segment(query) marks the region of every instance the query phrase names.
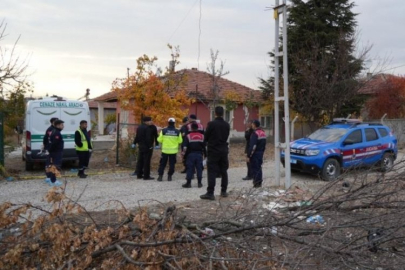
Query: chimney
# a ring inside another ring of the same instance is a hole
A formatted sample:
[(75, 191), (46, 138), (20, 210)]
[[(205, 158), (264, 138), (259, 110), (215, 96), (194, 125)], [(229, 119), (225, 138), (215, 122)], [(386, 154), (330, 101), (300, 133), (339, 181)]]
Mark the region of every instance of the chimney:
[(197, 68), (193, 67), (194, 68), (190, 68), (192, 69), (190, 70), (197, 71)]
[(169, 71), (171, 72), (175, 72), (175, 61), (173, 60), (172, 59), (169, 63)]
[(372, 78), (373, 74), (370, 72), (368, 72), (367, 75), (367, 79), (371, 80), (370, 79)]

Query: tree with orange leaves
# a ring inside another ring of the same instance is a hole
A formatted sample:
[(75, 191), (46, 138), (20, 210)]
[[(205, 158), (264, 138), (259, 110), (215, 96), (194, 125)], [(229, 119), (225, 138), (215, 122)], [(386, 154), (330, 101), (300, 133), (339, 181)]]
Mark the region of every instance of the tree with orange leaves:
[(171, 57), (172, 55), (171, 67), (167, 68), (164, 75), (160, 77), (161, 68), (156, 66), (157, 57), (151, 57), (144, 55), (137, 59), (137, 65), (135, 73), (124, 79), (118, 79), (113, 82), (112, 90), (116, 92), (121, 108), (129, 111), (134, 114), (136, 123), (140, 123), (143, 115), (151, 116), (156, 124), (163, 126), (167, 123), (167, 117), (173, 117), (179, 121), (184, 117), (184, 107), (190, 105), (192, 100), (186, 95), (185, 86), (186, 78), (181, 74), (174, 72), (174, 68), (179, 62), (179, 47), (167, 46), (172, 50)]
[(401, 118), (405, 117), (405, 77), (391, 76), (387, 78), (386, 82), (382, 88), (380, 88), (376, 96), (371, 99), (366, 103), (366, 107), (370, 118), (381, 118), (386, 112), (388, 118)]

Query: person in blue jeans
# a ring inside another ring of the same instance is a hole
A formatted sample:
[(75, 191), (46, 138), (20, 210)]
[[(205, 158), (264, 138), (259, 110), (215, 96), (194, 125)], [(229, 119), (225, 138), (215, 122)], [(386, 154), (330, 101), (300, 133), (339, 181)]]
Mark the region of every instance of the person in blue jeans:
[(199, 127), (197, 123), (191, 123), (191, 132), (186, 136), (184, 141), (182, 155), (186, 157), (186, 163), (187, 173), (186, 178), (187, 182), (181, 186), (184, 188), (191, 188), (191, 180), (193, 176), (195, 169), (197, 172), (198, 186), (200, 189), (203, 185), (202, 184), (203, 157), (206, 157), (207, 153), (206, 152), (206, 145), (204, 141), (204, 136), (198, 129)]
[(247, 162), (249, 162), (251, 166), (251, 170), (253, 178), (253, 188), (261, 188), (263, 180), (262, 169), (263, 157), (266, 146), (266, 135), (264, 131), (260, 126), (260, 121), (254, 120), (252, 123), (252, 127), (253, 131), (250, 137), (249, 144), (249, 148), (247, 152)]

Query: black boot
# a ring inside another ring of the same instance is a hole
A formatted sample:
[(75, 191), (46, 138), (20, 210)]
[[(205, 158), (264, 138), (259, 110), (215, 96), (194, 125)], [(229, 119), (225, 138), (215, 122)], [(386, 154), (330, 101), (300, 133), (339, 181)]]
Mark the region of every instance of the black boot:
[(162, 177), (164, 176), (160, 175), (159, 176), (157, 180), (158, 181), (162, 181)]
[(172, 181), (172, 176), (170, 175), (168, 175), (168, 181)]
[(198, 179), (198, 188), (199, 188), (203, 187), (202, 183), (202, 179)]
[(187, 183), (189, 182), (186, 183), (181, 186), (184, 188), (191, 188), (191, 183)]

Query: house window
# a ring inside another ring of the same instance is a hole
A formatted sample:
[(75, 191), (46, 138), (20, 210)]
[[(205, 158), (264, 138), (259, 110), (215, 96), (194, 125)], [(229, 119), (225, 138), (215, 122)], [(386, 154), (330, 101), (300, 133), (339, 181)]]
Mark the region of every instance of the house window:
[(229, 122), (231, 118), (231, 112), (229, 111), (225, 111), (225, 121)]
[(272, 128), (272, 117), (270, 116), (261, 116), (260, 118), (261, 126), (264, 128)]
[[(232, 119), (233, 113), (234, 112), (226, 110), (224, 106), (222, 106), (224, 109), (224, 120), (228, 122)], [(215, 111), (213, 108), (211, 111), (211, 120), (214, 120), (215, 118)]]

